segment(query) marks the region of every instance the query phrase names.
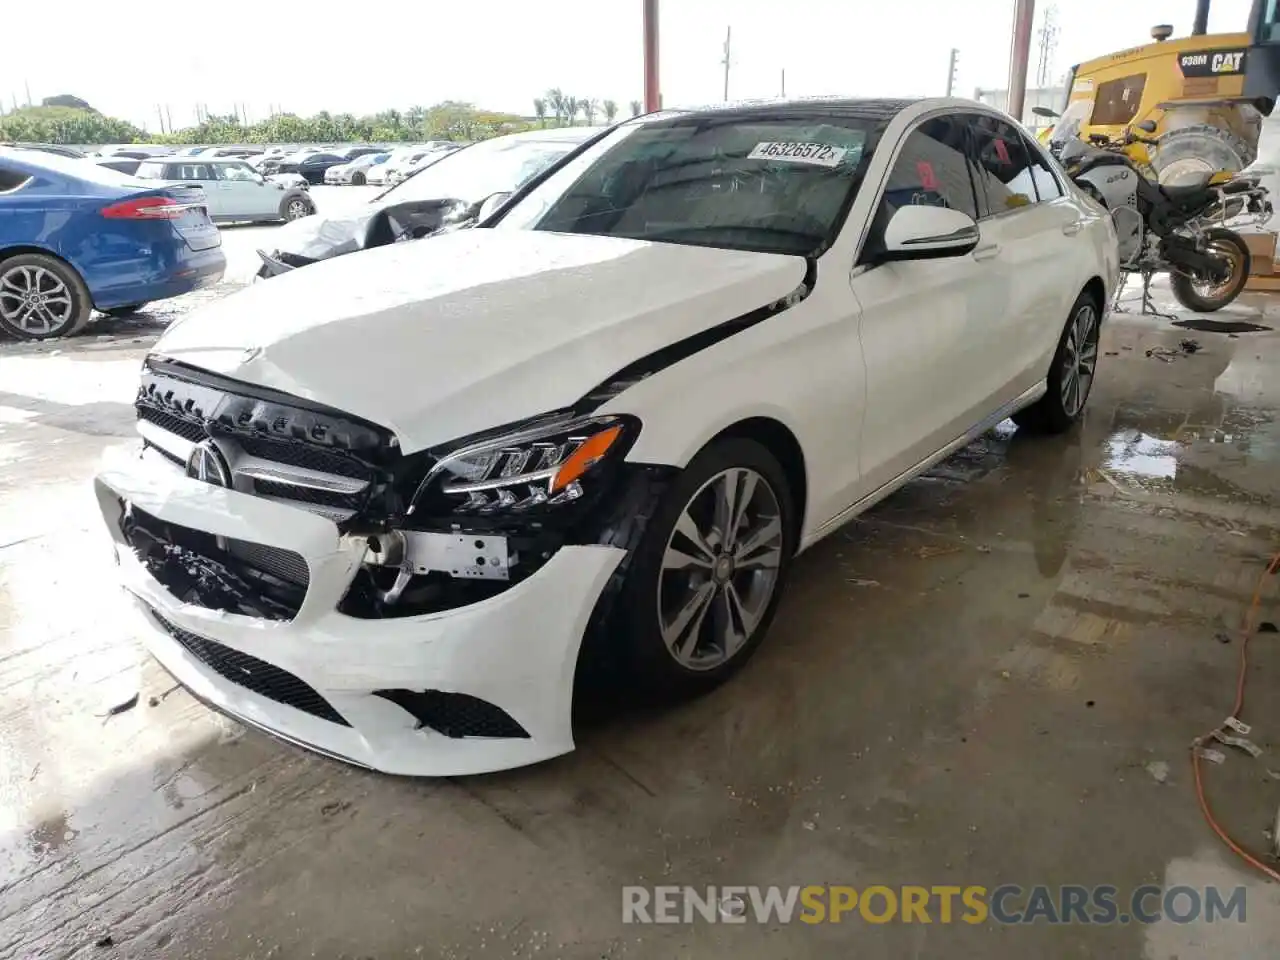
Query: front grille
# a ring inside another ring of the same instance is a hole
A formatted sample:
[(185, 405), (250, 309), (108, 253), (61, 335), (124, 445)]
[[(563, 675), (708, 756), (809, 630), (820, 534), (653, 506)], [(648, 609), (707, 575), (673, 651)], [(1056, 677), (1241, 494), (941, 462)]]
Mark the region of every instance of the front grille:
[(292, 500), (301, 503), (354, 511), (360, 508), (365, 498), (366, 493), (350, 494), (338, 493), (262, 479), (253, 480), (254, 492), (260, 495)]
[(262, 459), (355, 479), (368, 480), (371, 476), (370, 469), (354, 459), (336, 451), (310, 446), (304, 443), (263, 436), (238, 436), (234, 439), (246, 454)]
[(309, 584), (309, 568), (304, 558), (296, 552), (242, 540), (227, 539), (227, 549), (229, 553), (258, 569), (264, 570), (305, 590)]
[(374, 694), (396, 704), (414, 716), (421, 726), (429, 727), (450, 738), (482, 738), (527, 739), (529, 735), (520, 724), (498, 706), (470, 695), (433, 690), (419, 691), (393, 689), (374, 691)]
[(262, 696), (327, 721), (344, 726), (351, 726), (316, 690), (294, 675), (280, 668), (251, 656), (185, 630), (170, 622), (153, 609), (151, 613), (158, 623), (188, 652), (223, 678)]
[(143, 407), (139, 409), (139, 419), (145, 420), (190, 442), (198, 442), (208, 437), (203, 425), (153, 408)]

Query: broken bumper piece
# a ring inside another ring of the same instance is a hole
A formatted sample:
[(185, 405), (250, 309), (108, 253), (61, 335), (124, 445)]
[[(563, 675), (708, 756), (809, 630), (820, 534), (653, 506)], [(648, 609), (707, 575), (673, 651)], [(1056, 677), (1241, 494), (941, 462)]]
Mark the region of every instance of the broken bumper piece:
[[(164, 462), (122, 454), (107, 461), (94, 481), (97, 499), (115, 547), (124, 586), (136, 605), (146, 645), (160, 663), (200, 700), (251, 725), (330, 756), (389, 773), (430, 776), (461, 775), (513, 768), (572, 751), (571, 707), (574, 674), (581, 641), (595, 603), (623, 553), (604, 546), (563, 546), (534, 575), (485, 600), (437, 613), (388, 619), (356, 619), (337, 611), (365, 556), (365, 540), (341, 535), (333, 521), (300, 508), (187, 478)], [(234, 558), (219, 575), (216, 590), (156, 579), (166, 570), (144, 562), (126, 537), (125, 511), (207, 535)], [(245, 614), (259, 605), (217, 601), (227, 591), (244, 588), (244, 570), (235, 566), (236, 544), (262, 547), (256, 555), (301, 558), (273, 572), (304, 590), (291, 618)]]

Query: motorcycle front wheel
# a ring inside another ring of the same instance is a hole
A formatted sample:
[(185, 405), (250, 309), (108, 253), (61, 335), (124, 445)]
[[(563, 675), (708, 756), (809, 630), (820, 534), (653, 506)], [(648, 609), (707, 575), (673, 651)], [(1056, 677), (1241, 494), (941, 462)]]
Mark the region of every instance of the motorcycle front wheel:
[(1174, 297), (1186, 308), (1197, 312), (1208, 313), (1217, 311), (1234, 301), (1244, 289), (1250, 270), (1250, 253), (1243, 239), (1235, 232), (1220, 227), (1205, 231), (1207, 242), (1206, 253), (1223, 264), (1218, 277), (1193, 277), (1179, 273), (1171, 274), (1171, 286)]

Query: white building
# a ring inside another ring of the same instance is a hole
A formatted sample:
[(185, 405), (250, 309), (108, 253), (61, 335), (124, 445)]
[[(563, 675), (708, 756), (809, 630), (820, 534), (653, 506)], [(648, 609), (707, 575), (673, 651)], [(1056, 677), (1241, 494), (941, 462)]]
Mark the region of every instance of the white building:
[[(1053, 120), (1033, 114), (1031, 109), (1036, 106), (1045, 106), (1059, 112), (1063, 111), (1067, 96), (1067, 89), (1065, 85), (1051, 87), (1027, 88), (1025, 95), (1022, 122), (1029, 129), (1035, 131), (1051, 124)], [(980, 102), (1003, 110), (1007, 109), (1008, 91), (1003, 89), (995, 90), (976, 89), (973, 98)]]

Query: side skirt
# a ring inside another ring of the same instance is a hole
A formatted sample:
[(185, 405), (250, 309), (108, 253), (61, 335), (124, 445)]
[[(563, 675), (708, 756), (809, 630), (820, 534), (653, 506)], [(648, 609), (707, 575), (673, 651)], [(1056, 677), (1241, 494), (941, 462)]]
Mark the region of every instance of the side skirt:
[(907, 483), (971, 442), (1017, 411), (1039, 400), (1047, 391), (1047, 382), (1043, 380), (986, 418), (945, 446), (856, 502), (824, 523), (802, 541), (798, 553), (807, 549), (850, 520), (892, 494)]

